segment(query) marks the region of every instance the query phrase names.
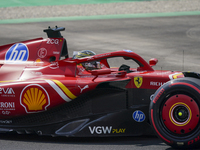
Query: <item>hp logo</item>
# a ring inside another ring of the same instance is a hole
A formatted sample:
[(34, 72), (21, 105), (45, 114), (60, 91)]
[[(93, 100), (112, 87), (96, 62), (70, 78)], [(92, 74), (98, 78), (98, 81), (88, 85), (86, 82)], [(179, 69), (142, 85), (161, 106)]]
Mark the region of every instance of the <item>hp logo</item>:
[(133, 119), (138, 122), (143, 122), (145, 119), (145, 115), (142, 111), (138, 110), (136, 110), (133, 114)]
[(18, 62), (27, 61), (29, 56), (29, 51), (26, 45), (22, 43), (17, 43), (10, 47), (6, 54), (5, 59), (7, 63), (11, 63)]

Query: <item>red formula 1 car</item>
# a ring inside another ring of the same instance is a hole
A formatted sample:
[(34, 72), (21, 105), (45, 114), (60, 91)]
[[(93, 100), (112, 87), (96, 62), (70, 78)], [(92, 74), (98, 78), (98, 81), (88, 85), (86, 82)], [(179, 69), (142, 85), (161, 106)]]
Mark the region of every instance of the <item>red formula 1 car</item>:
[[(0, 58), (1, 62), (0, 73), (0, 132), (35, 133), (42, 135), (83, 137), (102, 136), (133, 136), (151, 134), (155, 132), (164, 142), (174, 147), (187, 147), (196, 145), (200, 140), (200, 127), (199, 123), (200, 101), (200, 77), (198, 73), (155, 70), (151, 67), (157, 64), (157, 59), (150, 59), (149, 63), (133, 52), (129, 50), (118, 51), (78, 58), (68, 57), (67, 43), (60, 33), (65, 28), (50, 28), (43, 30), (48, 34), (48, 39), (39, 38), (1, 46), (0, 49)], [(117, 68), (111, 66), (110, 60), (121, 58), (132, 64), (136, 64), (136, 67), (131, 67), (127, 64), (123, 64)]]

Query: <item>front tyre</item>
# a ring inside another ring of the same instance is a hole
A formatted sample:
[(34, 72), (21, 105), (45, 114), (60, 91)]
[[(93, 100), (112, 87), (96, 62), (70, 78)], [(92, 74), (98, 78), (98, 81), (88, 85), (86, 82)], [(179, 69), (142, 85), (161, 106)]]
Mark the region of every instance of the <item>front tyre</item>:
[(154, 98), (151, 102), (150, 107), (150, 118), (152, 126), (159, 137), (167, 144), (173, 147), (178, 148), (190, 148), (195, 146), (200, 143), (200, 85), (200, 80), (192, 78), (186, 78), (180, 79), (170, 81), (158, 89), (155, 94)]

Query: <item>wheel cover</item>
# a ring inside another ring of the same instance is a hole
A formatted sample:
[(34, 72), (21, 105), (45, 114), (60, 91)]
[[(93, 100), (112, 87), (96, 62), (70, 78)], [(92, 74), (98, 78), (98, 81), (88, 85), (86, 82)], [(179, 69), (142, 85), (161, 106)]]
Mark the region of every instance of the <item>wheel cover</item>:
[(197, 125), (199, 121), (199, 108), (195, 100), (189, 96), (188, 95), (180, 94), (176, 94), (168, 99), (164, 104), (163, 108), (162, 109), (162, 119), (167, 129), (176, 134), (186, 134), (193, 131)]

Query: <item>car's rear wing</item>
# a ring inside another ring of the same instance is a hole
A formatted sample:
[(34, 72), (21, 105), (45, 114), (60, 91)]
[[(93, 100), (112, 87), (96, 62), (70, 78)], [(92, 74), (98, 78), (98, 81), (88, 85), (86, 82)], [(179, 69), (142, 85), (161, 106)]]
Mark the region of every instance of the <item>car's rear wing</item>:
[(57, 26), (54, 28), (50, 28), (42, 30), (47, 33), (48, 38), (47, 39), (39, 38), (28, 40), (18, 42), (0, 46), (0, 64), (24, 64), (32, 62), (40, 62), (38, 63), (45, 62), (49, 62), (56, 61), (61, 59), (61, 57), (68, 58), (68, 51), (66, 39), (61, 35), (60, 31), (64, 31), (66, 29), (63, 27), (57, 27)]
[(55, 28), (51, 28), (49, 25), (48, 29), (44, 29), (43, 31), (47, 33), (48, 38), (63, 38), (63, 36), (61, 35), (60, 31), (64, 31), (66, 29), (63, 27), (59, 27), (55, 26)]
[[(51, 28), (49, 25), (48, 29), (44, 29), (43, 31), (47, 33), (48, 38), (63, 38), (63, 37), (60, 32), (60, 31), (64, 31), (66, 29), (63, 27), (59, 27), (55, 26), (55, 28)], [(66, 39), (64, 39), (63, 44), (61, 51), (61, 53), (60, 57), (63, 57), (68, 58), (68, 52), (67, 43)], [(53, 62), (55, 60), (54, 58)]]

